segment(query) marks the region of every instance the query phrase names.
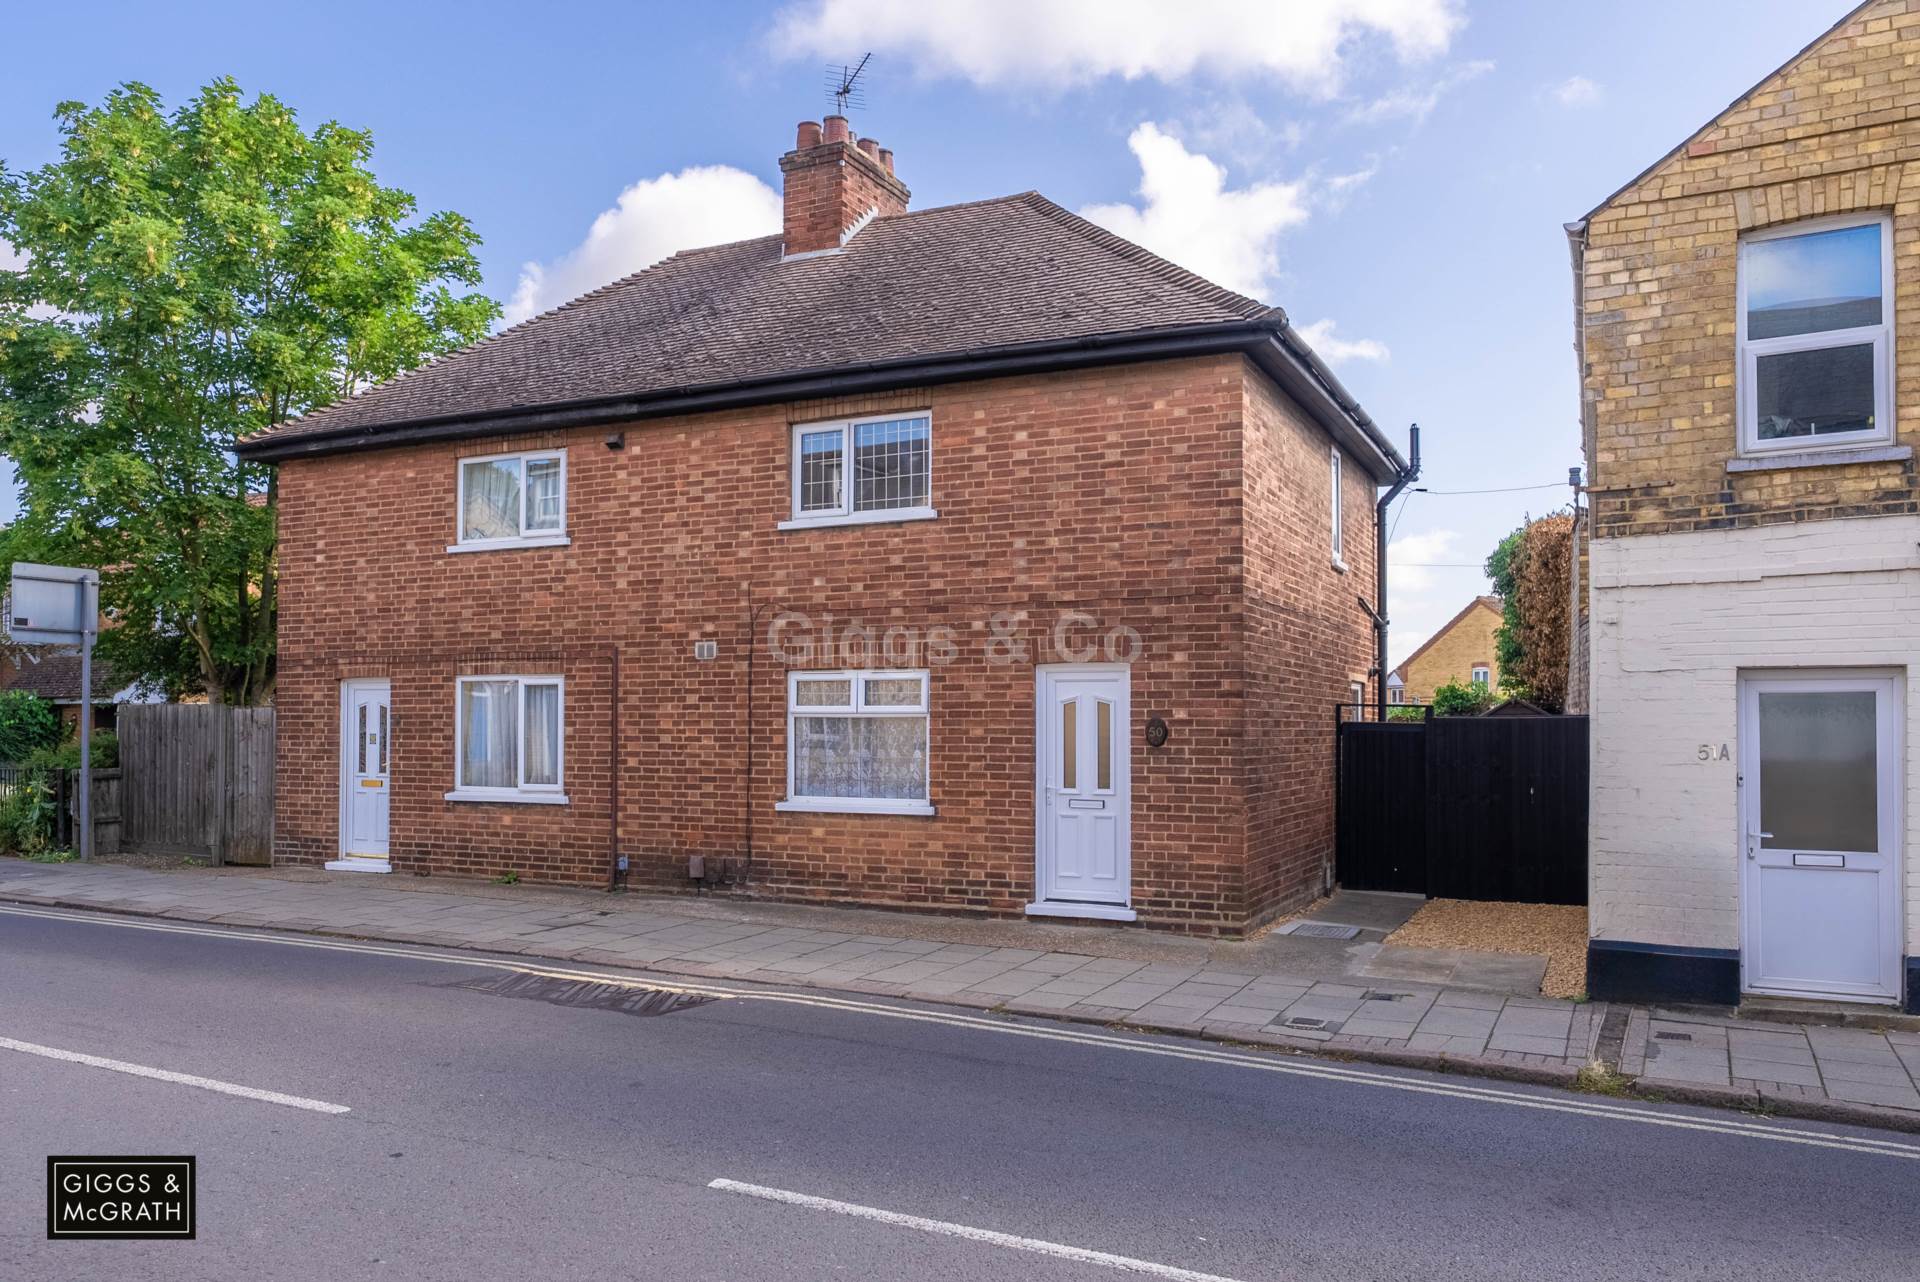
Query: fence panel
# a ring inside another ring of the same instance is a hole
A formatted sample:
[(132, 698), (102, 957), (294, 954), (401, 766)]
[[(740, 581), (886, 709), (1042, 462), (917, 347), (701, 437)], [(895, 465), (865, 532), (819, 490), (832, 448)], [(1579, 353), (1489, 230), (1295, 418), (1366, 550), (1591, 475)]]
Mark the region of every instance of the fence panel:
[(1350, 889), (1420, 893), (1426, 891), (1427, 855), (1424, 795), (1426, 790), (1426, 739), (1421, 722), (1369, 722), (1349, 720), (1338, 724), (1339, 750), (1336, 870), (1340, 883)]
[(1422, 722), (1343, 721), (1339, 726), (1337, 872), (1343, 887), (1421, 893), (1437, 897), (1498, 901), (1579, 904), (1587, 903), (1588, 721), (1583, 715), (1532, 717), (1445, 717)]
[(185, 704), (181, 705), (128, 705), (119, 711), (122, 847), (134, 852), (192, 854), (224, 862), (265, 864), (270, 861), (273, 800), (274, 711), (270, 709)]

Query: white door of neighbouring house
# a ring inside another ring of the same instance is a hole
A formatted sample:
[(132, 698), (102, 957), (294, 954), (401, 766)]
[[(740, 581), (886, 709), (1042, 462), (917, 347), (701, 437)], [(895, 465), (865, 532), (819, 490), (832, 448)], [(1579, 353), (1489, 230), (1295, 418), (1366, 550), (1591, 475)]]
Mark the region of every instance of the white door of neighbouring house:
[(1901, 695), (1893, 677), (1746, 678), (1741, 682), (1742, 984), (1748, 991), (1867, 1001), (1897, 1000), (1900, 994)]
[(1037, 798), (1036, 895), (1028, 913), (1133, 920), (1130, 878), (1130, 773), (1129, 769), (1130, 669), (1124, 664), (1042, 666), (1037, 671)]
[(358, 868), (384, 866), (388, 857), (390, 688), (386, 679), (354, 679), (342, 683), (342, 744), (341, 861), (328, 867)]

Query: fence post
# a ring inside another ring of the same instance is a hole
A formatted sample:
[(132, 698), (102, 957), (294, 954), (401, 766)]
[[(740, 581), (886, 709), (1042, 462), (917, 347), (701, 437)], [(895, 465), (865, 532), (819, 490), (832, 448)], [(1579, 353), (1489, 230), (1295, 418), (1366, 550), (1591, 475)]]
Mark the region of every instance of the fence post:
[(57, 768), (52, 772), (55, 813), (53, 840), (56, 848), (69, 849), (72, 838), (71, 816), (68, 811), (69, 796), (68, 773), (65, 768)]

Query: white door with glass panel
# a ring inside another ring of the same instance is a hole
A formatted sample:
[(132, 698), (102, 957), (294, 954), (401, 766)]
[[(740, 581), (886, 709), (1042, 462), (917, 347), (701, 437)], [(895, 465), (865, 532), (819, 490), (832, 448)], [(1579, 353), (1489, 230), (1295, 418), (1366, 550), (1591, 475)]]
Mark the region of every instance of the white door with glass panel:
[(1131, 919), (1130, 875), (1129, 670), (1125, 665), (1078, 665), (1039, 668), (1037, 697), (1038, 815), (1035, 911)]
[(1743, 897), (1743, 985), (1748, 991), (1857, 1000), (1896, 1000), (1900, 992), (1900, 684), (1890, 676), (1789, 679), (1745, 679), (1741, 687), (1741, 782)]
[(342, 855), (385, 859), (388, 855), (390, 694), (387, 680), (354, 680), (343, 683)]

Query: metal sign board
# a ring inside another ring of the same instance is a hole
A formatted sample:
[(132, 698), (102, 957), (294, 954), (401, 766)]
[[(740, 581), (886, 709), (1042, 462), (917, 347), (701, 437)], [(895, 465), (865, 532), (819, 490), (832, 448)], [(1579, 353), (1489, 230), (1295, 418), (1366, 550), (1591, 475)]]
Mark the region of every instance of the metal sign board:
[(95, 628), (92, 603), (97, 600), (98, 570), (17, 562), (13, 565), (9, 608), (6, 631), (16, 644), (57, 644), (80, 645)]

